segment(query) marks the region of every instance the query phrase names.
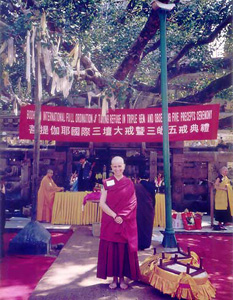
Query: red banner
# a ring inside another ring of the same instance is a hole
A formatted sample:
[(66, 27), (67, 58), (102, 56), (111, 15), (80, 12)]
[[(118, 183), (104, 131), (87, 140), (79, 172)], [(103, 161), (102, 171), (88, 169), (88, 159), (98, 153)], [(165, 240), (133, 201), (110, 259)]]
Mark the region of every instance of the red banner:
[[(161, 142), (163, 137), (162, 118), (162, 108), (133, 109), (123, 109), (109, 110), (105, 117), (101, 116), (101, 109), (75, 108), (47, 106), (42, 106), (41, 113), (41, 125), (40, 140), (47, 140), (81, 142)], [(168, 118), (169, 124), (169, 141), (199, 140), (211, 140), (217, 138), (219, 110), (219, 104), (213, 105), (205, 105), (191, 106), (173, 107), (169, 108)], [(35, 107), (32, 105), (28, 105), (21, 108), (20, 125), (20, 139), (34, 139), (34, 127)]]

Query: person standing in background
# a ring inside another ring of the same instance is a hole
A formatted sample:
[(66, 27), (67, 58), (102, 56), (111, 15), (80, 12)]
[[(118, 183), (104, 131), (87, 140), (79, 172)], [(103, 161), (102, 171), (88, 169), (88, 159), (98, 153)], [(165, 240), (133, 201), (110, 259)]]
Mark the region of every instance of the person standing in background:
[(74, 192), (78, 191), (78, 176), (75, 170), (74, 174), (73, 172), (70, 178), (69, 184), (70, 188), (70, 191), (76, 191)]
[(150, 182), (148, 177), (145, 177), (135, 184), (135, 188), (137, 200), (137, 217), (138, 239), (138, 249), (143, 250), (150, 247), (153, 230), (154, 217), (155, 213), (155, 186), (154, 182)]
[(164, 178), (162, 174), (163, 173), (158, 173), (158, 175), (155, 179), (155, 186), (157, 193), (165, 193), (165, 185)]
[(90, 180), (89, 186), (89, 190), (92, 191), (94, 190), (96, 184), (96, 180), (97, 166), (96, 161), (93, 161), (91, 165), (90, 177), (89, 182)]
[(228, 222), (232, 222), (233, 212), (233, 193), (229, 178), (227, 177), (228, 173), (228, 168), (225, 166), (220, 169), (220, 174), (217, 178), (214, 186), (216, 190), (215, 199), (215, 220), (219, 222), (219, 227), (220, 231), (225, 229), (224, 224), (225, 226)]
[(79, 162), (77, 166), (78, 182), (78, 191), (90, 191), (91, 189), (90, 179), (92, 174), (91, 165), (91, 163), (87, 161), (85, 155), (83, 155), (83, 154), (79, 156)]
[(46, 174), (42, 179), (38, 193), (37, 208), (37, 219), (38, 221), (47, 222), (51, 222), (52, 215), (52, 211), (55, 194), (57, 192), (64, 191), (64, 187), (58, 187), (54, 182), (52, 178), (53, 174), (53, 170), (49, 169), (48, 169)]
[(113, 277), (113, 281), (109, 286), (110, 289), (116, 289), (119, 283), (120, 289), (127, 289), (128, 286), (123, 277), (127, 277), (133, 280), (138, 280), (140, 273), (137, 252), (138, 247), (137, 238), (137, 228), (136, 217), (137, 203), (133, 181), (123, 175), (125, 168), (124, 161), (122, 157), (117, 156), (112, 159), (111, 165), (114, 175), (102, 182), (104, 187), (101, 192), (100, 204), (99, 204), (103, 211), (101, 223), (100, 242), (99, 246), (97, 270), (97, 277), (104, 279), (108, 277)]

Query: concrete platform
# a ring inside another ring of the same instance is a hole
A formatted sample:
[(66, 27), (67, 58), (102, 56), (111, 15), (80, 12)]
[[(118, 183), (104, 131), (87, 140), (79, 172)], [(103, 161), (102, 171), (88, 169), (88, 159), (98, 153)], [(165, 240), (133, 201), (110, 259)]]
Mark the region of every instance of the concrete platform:
[[(233, 224), (230, 225), (226, 227), (226, 230), (222, 231), (213, 230), (211, 226), (211, 222), (210, 217), (209, 215), (204, 215), (202, 221), (202, 229), (200, 230), (187, 230), (189, 231), (182, 229), (174, 229), (175, 232), (180, 233), (196, 233), (194, 234), (201, 233), (199, 234), (217, 233), (221, 232), (221, 234), (233, 234)], [(12, 217), (6, 221), (5, 229), (6, 233), (11, 231), (15, 232), (20, 230), (25, 227), (29, 221), (30, 223), (30, 218), (14, 217)], [(47, 230), (52, 231), (64, 231), (68, 230), (74, 226), (70, 225), (57, 225), (49, 223), (41, 223)], [(162, 227), (155, 227), (153, 232), (163, 231), (166, 229)]]
[[(96, 272), (99, 238), (92, 236), (92, 230), (91, 226), (77, 226), (75, 231), (65, 246), (56, 260), (40, 281), (29, 299), (32, 300), (38, 299), (61, 300), (87, 299), (94, 300), (94, 299), (105, 300), (116, 299), (114, 300), (141, 299), (146, 299), (150, 300), (162, 299), (166, 300), (171, 299), (169, 295), (164, 295), (150, 286), (137, 282), (130, 282), (130, 288), (124, 291), (118, 288), (113, 291), (108, 288), (110, 280), (103, 280), (96, 278)], [(145, 258), (153, 253), (153, 249), (146, 249), (146, 250), (138, 252), (140, 262), (144, 261)]]
[[(186, 233), (193, 234), (191, 233), (200, 234), (209, 234), (209, 233), (213, 234), (217, 234), (221, 233), (222, 234), (233, 234), (233, 223), (232, 223), (225, 227), (227, 229), (225, 230), (218, 231), (220, 230), (214, 230), (211, 225), (211, 220), (210, 216), (205, 214), (202, 218), (202, 229), (198, 230), (185, 230), (184, 228), (180, 229), (175, 229), (173, 230), (177, 233)], [(166, 229), (162, 227), (157, 227), (152, 230), (155, 232), (160, 231), (162, 232)], [(217, 224), (219, 222), (213, 222)]]
[[(18, 217), (11, 217), (11, 218), (6, 220), (5, 228), (5, 232), (17, 232), (26, 226), (31, 220), (30, 218)], [(62, 231), (60, 232), (69, 230), (72, 226), (70, 225), (56, 225), (49, 223), (40, 223), (49, 231), (57, 231), (55, 232)]]

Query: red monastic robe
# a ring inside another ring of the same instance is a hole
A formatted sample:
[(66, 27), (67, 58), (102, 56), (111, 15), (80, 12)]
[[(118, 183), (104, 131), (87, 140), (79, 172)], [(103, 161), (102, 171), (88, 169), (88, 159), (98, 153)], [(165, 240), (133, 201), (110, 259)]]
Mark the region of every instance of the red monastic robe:
[(52, 215), (52, 211), (55, 194), (57, 192), (61, 190), (61, 188), (57, 186), (54, 182), (52, 178), (50, 178), (46, 175), (42, 179), (38, 193), (37, 206), (37, 219), (38, 221), (42, 221), (51, 222)]
[(106, 203), (117, 215), (121, 216), (123, 220), (123, 224), (117, 224), (112, 217), (109, 216), (105, 213), (102, 214), (101, 227), (100, 239), (115, 242), (128, 243), (129, 251), (133, 252), (137, 251), (137, 231), (136, 214), (137, 202), (133, 183), (130, 179), (125, 177), (125, 176), (118, 181), (114, 176), (113, 176), (104, 181), (104, 187), (107, 191), (107, 196)]

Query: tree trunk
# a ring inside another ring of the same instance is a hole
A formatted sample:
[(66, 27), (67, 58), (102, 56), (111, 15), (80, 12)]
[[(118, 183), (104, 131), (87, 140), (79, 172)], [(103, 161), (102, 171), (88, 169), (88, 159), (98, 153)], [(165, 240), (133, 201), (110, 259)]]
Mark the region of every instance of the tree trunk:
[[(152, 8), (149, 18), (137, 39), (131, 47), (124, 59), (116, 71), (114, 75), (114, 78), (118, 80), (124, 80), (131, 71), (135, 69), (135, 68), (140, 62), (142, 58), (143, 51), (145, 47), (148, 43), (155, 35), (157, 31), (159, 28), (159, 20), (158, 9), (156, 8)], [(161, 2), (167, 3), (170, 1), (162, 1)]]

